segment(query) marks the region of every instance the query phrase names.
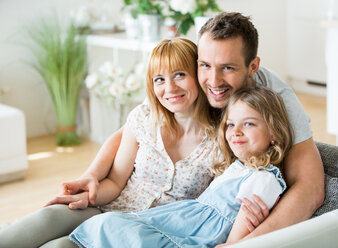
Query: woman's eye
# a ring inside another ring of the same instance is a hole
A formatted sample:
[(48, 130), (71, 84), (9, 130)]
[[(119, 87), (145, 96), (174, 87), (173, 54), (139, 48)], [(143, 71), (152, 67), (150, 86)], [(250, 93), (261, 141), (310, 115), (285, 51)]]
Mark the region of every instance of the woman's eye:
[(181, 72), (179, 72), (175, 74), (175, 78), (181, 78), (185, 76), (185, 73)]
[(153, 78), (153, 83), (158, 84), (160, 84), (164, 82), (164, 78), (159, 77), (157, 78)]

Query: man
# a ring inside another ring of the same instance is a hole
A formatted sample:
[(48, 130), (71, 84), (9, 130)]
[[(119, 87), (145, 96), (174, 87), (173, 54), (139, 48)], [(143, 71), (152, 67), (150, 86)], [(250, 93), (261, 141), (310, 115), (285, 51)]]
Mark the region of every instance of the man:
[[(316, 209), (322, 204), (324, 197), (324, 175), (323, 168), (319, 153), (313, 141), (309, 124), (309, 120), (291, 88), (286, 85), (282, 80), (265, 68), (259, 68), (260, 60), (257, 56), (258, 42), (258, 34), (250, 19), (238, 13), (222, 13), (209, 20), (201, 29), (198, 44), (198, 80), (212, 107), (217, 108), (222, 108), (226, 105), (229, 95), (241, 88), (259, 84), (272, 88), (282, 96), (286, 104), (289, 116), (295, 132), (295, 143), (288, 155), (285, 162), (285, 178), (289, 188), (287, 192), (282, 198), (266, 220), (265, 217), (269, 214), (264, 204), (258, 199), (253, 199), (260, 204), (261, 210), (252, 203), (248, 202), (249, 209), (253, 211), (251, 221), (248, 221), (248, 227), (251, 232), (246, 238), (253, 237), (285, 227), (310, 218)], [(91, 202), (95, 199), (96, 189), (99, 181), (103, 179), (108, 173), (115, 156), (121, 138), (122, 130), (119, 130), (108, 139), (101, 148), (97, 157), (81, 178), (65, 187), (65, 194), (74, 193), (80, 190), (89, 190)], [(110, 152), (114, 146), (115, 153)], [(252, 227), (252, 222), (257, 228)]]

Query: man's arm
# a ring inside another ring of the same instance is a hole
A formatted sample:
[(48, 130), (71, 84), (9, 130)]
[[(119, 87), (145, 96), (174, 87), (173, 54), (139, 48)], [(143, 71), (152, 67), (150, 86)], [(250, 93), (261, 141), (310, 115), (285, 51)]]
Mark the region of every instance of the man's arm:
[(89, 191), (89, 200), (91, 204), (95, 204), (95, 201), (99, 184), (99, 182), (107, 176), (110, 170), (113, 163), (122, 138), (123, 127), (122, 127), (108, 138), (101, 147), (98, 153), (93, 161), (89, 167), (80, 178), (74, 181), (70, 182), (66, 182), (62, 184), (63, 190), (63, 194), (75, 194), (82, 191)]
[(323, 203), (325, 195), (324, 188), (324, 174), (322, 162), (317, 147), (316, 147), (312, 138), (294, 145), (286, 158), (284, 165), (285, 178), (289, 188), (286, 193), (281, 199), (266, 220), (255, 229), (251, 234), (247, 235), (244, 239), (250, 238), (264, 234), (305, 220), (311, 217), (317, 208)]

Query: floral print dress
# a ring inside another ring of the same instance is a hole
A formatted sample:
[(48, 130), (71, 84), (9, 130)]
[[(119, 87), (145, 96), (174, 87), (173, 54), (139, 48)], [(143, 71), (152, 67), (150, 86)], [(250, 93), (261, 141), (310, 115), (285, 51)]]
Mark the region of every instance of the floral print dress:
[(139, 146), (134, 166), (134, 170), (132, 174), (120, 196), (109, 204), (100, 208), (105, 212), (111, 211), (128, 212), (135, 212), (185, 199), (195, 199), (206, 189), (213, 178), (213, 174), (209, 168), (221, 159), (214, 139), (205, 135), (201, 143), (185, 158), (175, 163), (173, 163), (166, 151), (161, 136), (160, 128), (152, 125), (150, 105), (143, 103), (135, 108), (129, 115), (127, 119), (127, 123), (134, 134)]

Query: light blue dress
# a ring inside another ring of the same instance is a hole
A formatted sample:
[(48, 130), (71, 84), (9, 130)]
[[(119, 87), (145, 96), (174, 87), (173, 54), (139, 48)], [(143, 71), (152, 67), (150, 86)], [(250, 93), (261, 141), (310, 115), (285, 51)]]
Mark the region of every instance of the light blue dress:
[(192, 247), (213, 247), (218, 244), (225, 242), (228, 236), (240, 208), (240, 200), (244, 195), (248, 198), (254, 193), (261, 197), (264, 202), (271, 208), (280, 194), (285, 190), (286, 185), (277, 167), (270, 165), (268, 169), (263, 171), (253, 170), (244, 166), (240, 161), (235, 161), (223, 174), (216, 178), (204, 192), (195, 200), (185, 200), (135, 213), (123, 213), (109, 212), (95, 216), (86, 221), (78, 227), (71, 233), (70, 238), (81, 247), (116, 247), (120, 248), (125, 247), (131, 248)]

